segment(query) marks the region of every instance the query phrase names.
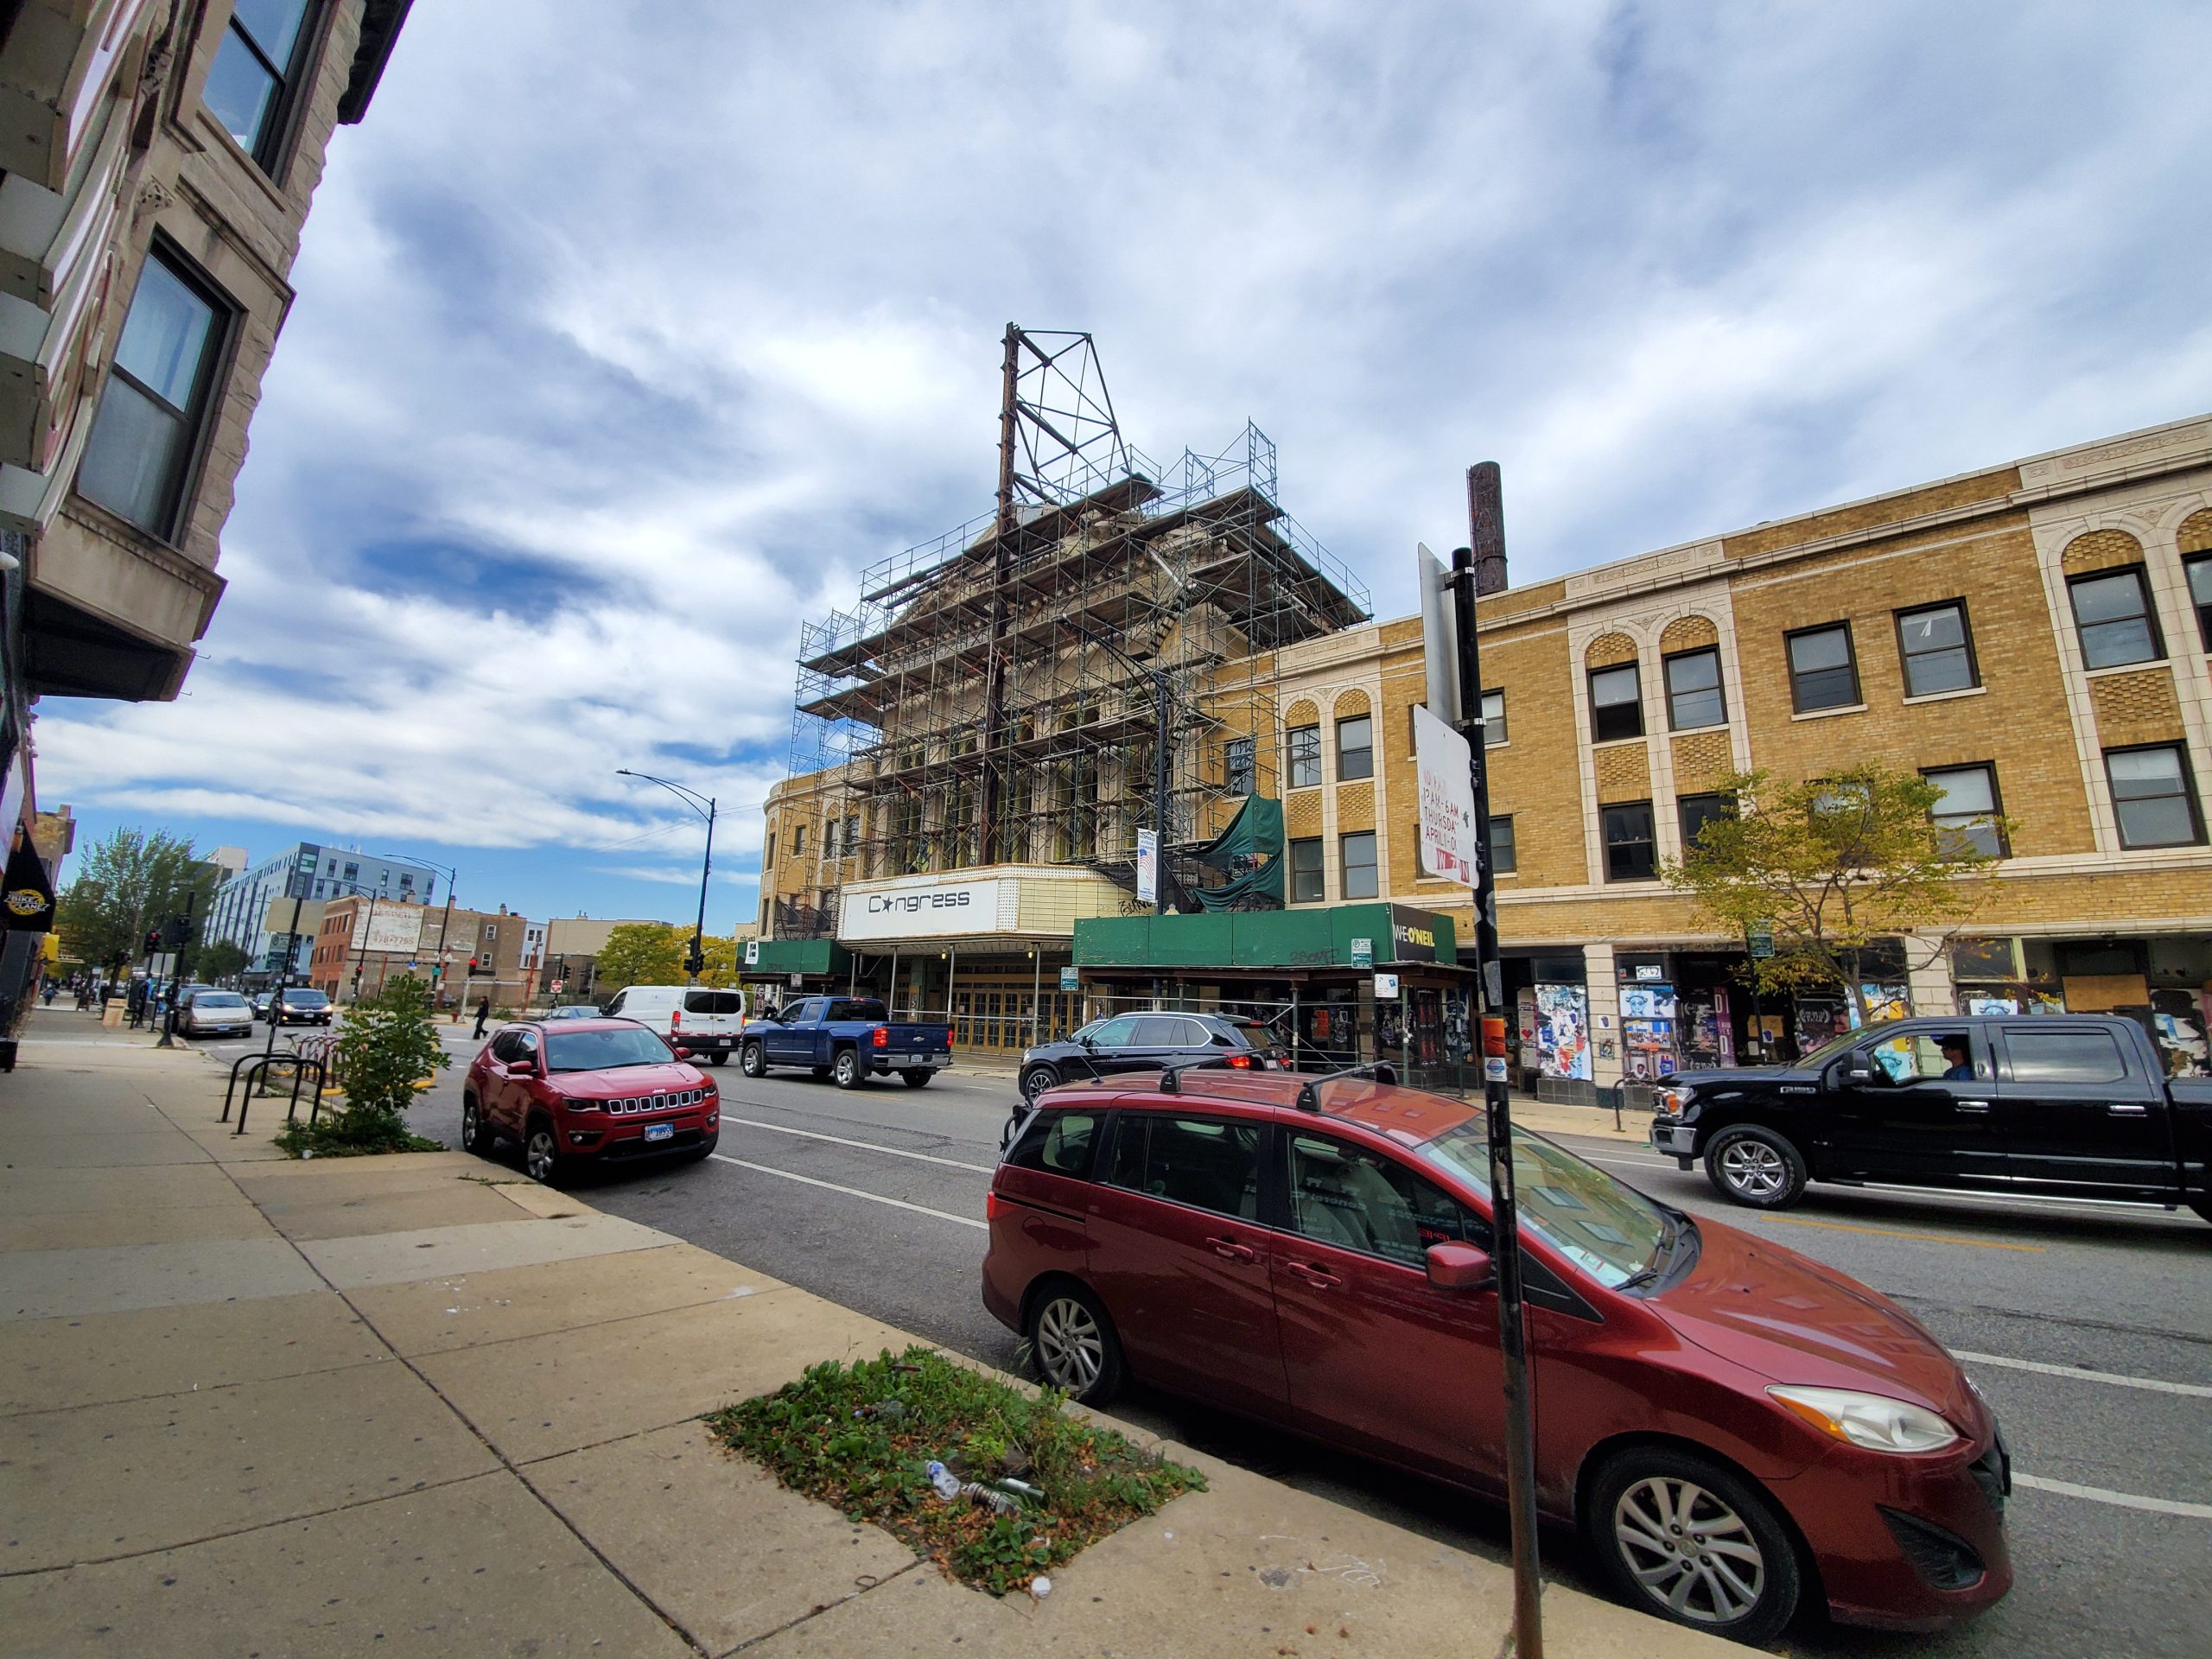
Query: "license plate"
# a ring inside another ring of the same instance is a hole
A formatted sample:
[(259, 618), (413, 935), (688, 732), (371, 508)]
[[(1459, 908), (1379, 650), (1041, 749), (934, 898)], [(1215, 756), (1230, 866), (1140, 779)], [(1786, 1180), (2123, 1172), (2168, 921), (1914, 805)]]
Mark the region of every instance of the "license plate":
[(648, 1142), (661, 1141), (672, 1139), (675, 1127), (671, 1124), (648, 1125), (644, 1131), (644, 1140)]

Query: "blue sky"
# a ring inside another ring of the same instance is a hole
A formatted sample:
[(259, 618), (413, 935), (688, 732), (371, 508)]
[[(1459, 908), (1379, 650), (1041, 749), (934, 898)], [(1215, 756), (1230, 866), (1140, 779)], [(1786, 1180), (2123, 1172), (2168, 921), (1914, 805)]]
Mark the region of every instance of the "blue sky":
[(994, 482), (999, 336), (1006, 322), (1093, 331), (1128, 436), (1155, 456), (1221, 446), (1250, 417), (1278, 442), (1284, 504), (1396, 614), (1410, 609), (1408, 549), (1465, 540), (1464, 467), (1500, 461), (1514, 578), (1522, 582), (2212, 407), (2212, 309), (2205, 304), (2212, 12), (2200, 5), (1159, 4), (729, 6), (663, 0), (446, 0), (415, 10), (367, 122), (334, 137), (223, 547), (227, 592), (181, 701), (143, 707), (47, 701), (36, 728), (41, 802), (70, 801), (92, 835), (138, 823), (265, 853), (302, 836), (457, 863), (465, 902), (550, 914), (689, 916), (697, 896), (698, 826), (663, 793), (613, 776), (621, 766), (678, 777), (724, 803), (710, 925), (754, 912), (762, 796), (785, 770), (798, 624), (851, 599), (861, 567), (982, 511)]

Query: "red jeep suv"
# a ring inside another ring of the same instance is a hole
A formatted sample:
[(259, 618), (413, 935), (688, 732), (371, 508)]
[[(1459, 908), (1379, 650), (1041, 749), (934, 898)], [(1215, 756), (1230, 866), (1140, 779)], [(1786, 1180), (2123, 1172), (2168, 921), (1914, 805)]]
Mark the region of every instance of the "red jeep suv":
[[(1645, 1610), (1745, 1643), (1770, 1641), (1804, 1599), (1848, 1622), (1929, 1630), (1972, 1616), (2003, 1597), (2012, 1580), (2002, 1516), (2011, 1470), (1993, 1413), (1957, 1363), (1910, 1315), (1874, 1292), (1783, 1247), (1657, 1204), (1545, 1140), (1520, 1134), (1515, 1149), (1533, 1378), (1538, 1501), (1546, 1517), (1577, 1525), (1621, 1594)], [(1363, 1078), (1216, 1070), (1075, 1084), (1046, 1092), (993, 1177), (982, 1294), (991, 1313), (1025, 1337), (1045, 1379), (1084, 1401), (1103, 1400), (1127, 1374), (1433, 1478), (1502, 1496), (1504, 1434), (1484, 1113), (1459, 1101)]]
[(694, 1161), (712, 1152), (719, 1135), (719, 1095), (715, 1082), (654, 1031), (631, 1020), (595, 1019), (522, 1023), (505, 1028), (480, 1052), (464, 1081), (461, 1135), (463, 1150), (488, 1156), (501, 1136), (522, 1143), (527, 1173), (540, 1182), (556, 1184), (581, 1161), (677, 1155)]

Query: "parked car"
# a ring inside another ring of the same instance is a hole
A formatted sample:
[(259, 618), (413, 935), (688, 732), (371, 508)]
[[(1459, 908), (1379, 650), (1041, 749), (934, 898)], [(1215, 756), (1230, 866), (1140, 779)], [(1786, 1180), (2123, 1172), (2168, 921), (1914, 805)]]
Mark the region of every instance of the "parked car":
[(595, 1020), (529, 1021), (506, 1027), (482, 1048), (463, 1080), (462, 1149), (488, 1157), (502, 1137), (522, 1144), (526, 1171), (535, 1180), (556, 1185), (582, 1163), (672, 1156), (696, 1161), (713, 1151), (720, 1131), (717, 1084), (690, 1062), (689, 1052), (637, 1021), (604, 1018)]
[(263, 1017), (272, 1018), (278, 1026), (299, 1024), (330, 1025), (333, 1021), (334, 1006), (326, 993), (306, 988), (286, 988), (271, 1004), (270, 1013)]
[[(1878, 1294), (1784, 1248), (1656, 1203), (1543, 1139), (1522, 1133), (1514, 1152), (1535, 1384), (1536, 1498), (1544, 1516), (1579, 1527), (1621, 1595), (1647, 1611), (1742, 1642), (1770, 1641), (1811, 1596), (1839, 1619), (1907, 1629), (1935, 1629), (1986, 1609), (2012, 1579), (2001, 1513), (2010, 1486), (2009, 1458), (1992, 1410), (1957, 1363), (1910, 1316)], [(1086, 1083), (1047, 1092), (992, 1178), (982, 1295), (991, 1313), (1024, 1336), (1046, 1380), (1087, 1402), (1104, 1400), (1128, 1376), (1494, 1498), (1504, 1490), (1504, 1442), (1484, 1113), (1477, 1106), (1378, 1081), (1223, 1069)]]
[(951, 1058), (951, 1028), (944, 1022), (892, 1023), (882, 1001), (872, 998), (806, 997), (747, 1026), (741, 1041), (740, 1068), (749, 1077), (761, 1077), (772, 1065), (804, 1065), (817, 1077), (832, 1077), (842, 1090), (860, 1087), (873, 1075), (897, 1074), (908, 1087), (923, 1088)]
[(1796, 1203), (1810, 1181), (1878, 1182), (2005, 1193), (2119, 1199), (2187, 1207), (2212, 1221), (2212, 1080), (2166, 1077), (2159, 1049), (2136, 1020), (2113, 1015), (1915, 1018), (1847, 1033), (1788, 1067), (1681, 1072), (1658, 1097), (1650, 1143), (1687, 1169), (1701, 1158), (1712, 1185), (1733, 1203), (1776, 1210)]
[(1209, 1014), (1160, 1012), (1118, 1014), (1091, 1022), (1068, 1037), (1034, 1046), (1025, 1052), (1018, 1073), (1020, 1093), (1029, 1100), (1062, 1082), (1160, 1068), (1220, 1056), (1230, 1068), (1277, 1069), (1283, 1056), (1262, 1025)]
[(253, 993), (248, 1000), (252, 1015), (257, 1020), (266, 1020), (273, 992), (264, 990)]
[(188, 1036), (251, 1035), (253, 1019), (251, 1006), (238, 992), (205, 986), (190, 986), (179, 996), (177, 1031)]
[(601, 1009), (592, 1003), (557, 1006), (543, 1017), (548, 1020), (557, 1021), (598, 1019), (606, 1017)]
[(658, 1032), (712, 1065), (722, 1065), (735, 1046), (745, 1023), (747, 1000), (742, 991), (672, 986), (629, 986), (616, 995), (605, 1009), (607, 1016), (632, 1019)]

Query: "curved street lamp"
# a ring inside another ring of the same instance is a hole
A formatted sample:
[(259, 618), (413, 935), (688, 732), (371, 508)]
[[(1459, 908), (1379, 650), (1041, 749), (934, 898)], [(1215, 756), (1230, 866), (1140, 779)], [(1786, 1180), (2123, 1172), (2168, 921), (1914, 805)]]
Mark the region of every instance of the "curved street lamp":
[(698, 913), (692, 950), (684, 965), (693, 984), (703, 970), (703, 925), (711, 864), (712, 844), (717, 804), (713, 797), (706, 797), (668, 779), (625, 768), (617, 770), (617, 775), (650, 781), (668, 790), (704, 819), (708, 830), (702, 867)]

